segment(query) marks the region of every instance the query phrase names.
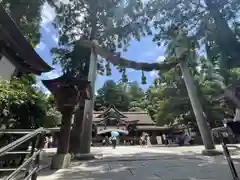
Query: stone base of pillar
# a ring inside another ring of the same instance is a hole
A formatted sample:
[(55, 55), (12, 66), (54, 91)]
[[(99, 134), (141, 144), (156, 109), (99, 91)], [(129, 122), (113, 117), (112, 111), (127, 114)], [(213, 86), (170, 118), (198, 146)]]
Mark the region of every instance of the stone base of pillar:
[(223, 155), (223, 152), (219, 151), (215, 149), (205, 149), (203, 150), (202, 150), (201, 154), (205, 156), (216, 156)]
[(75, 154), (74, 159), (79, 160), (91, 160), (95, 159), (95, 156), (91, 153), (88, 153), (84, 154)]
[(57, 154), (53, 156), (51, 164), (51, 169), (59, 169), (68, 168), (70, 166), (71, 162), (71, 154), (67, 153), (69, 154)]

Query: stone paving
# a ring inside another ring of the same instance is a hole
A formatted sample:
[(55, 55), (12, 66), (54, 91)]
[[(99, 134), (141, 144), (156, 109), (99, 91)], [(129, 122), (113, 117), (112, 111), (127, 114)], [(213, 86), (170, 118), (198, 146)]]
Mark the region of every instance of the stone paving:
[[(92, 148), (92, 150), (98, 159), (90, 161), (72, 162), (71, 168), (56, 171), (46, 170), (39, 174), (38, 180), (76, 180), (80, 179), (85, 180), (122, 180), (127, 179), (134, 180), (138, 179), (139, 180), (230, 180), (232, 177), (227, 162), (223, 156), (211, 157), (203, 156), (199, 154), (203, 148), (202, 146), (184, 147), (151, 147), (147, 148), (143, 147), (132, 147), (128, 146), (126, 147), (117, 147), (115, 150), (110, 147), (102, 147)], [(236, 158), (235, 165), (240, 176), (240, 164), (238, 160), (240, 157), (236, 155), (233, 157)], [(240, 154), (240, 150), (236, 149), (233, 153)], [(219, 145), (216, 149), (220, 149)]]

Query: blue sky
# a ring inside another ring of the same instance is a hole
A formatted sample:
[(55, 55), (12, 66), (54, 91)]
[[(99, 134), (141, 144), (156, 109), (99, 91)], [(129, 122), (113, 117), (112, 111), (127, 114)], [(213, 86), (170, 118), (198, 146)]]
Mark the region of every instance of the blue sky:
[[(46, 4), (43, 9), (42, 16), (43, 21), (41, 27), (41, 42), (37, 45), (36, 50), (39, 55), (49, 64), (52, 65), (52, 59), (50, 51), (52, 47), (57, 47), (57, 31), (53, 28), (52, 23), (54, 16), (54, 11)], [(154, 43), (152, 41), (152, 37), (145, 37), (139, 42), (133, 39), (131, 42), (127, 52), (123, 52), (122, 55), (126, 58), (137, 61), (152, 62), (160, 61), (163, 59), (164, 51), (164, 47), (159, 47)], [(112, 75), (108, 77), (106, 76), (98, 76), (97, 78), (95, 87), (97, 89), (101, 87), (105, 81), (110, 79), (113, 80), (118, 81), (121, 79), (121, 75), (113, 66), (112, 71)], [(61, 70), (60, 66), (56, 65), (53, 71), (46, 73), (42, 74), (42, 76), (38, 77), (39, 80), (44, 79), (50, 79), (55, 78), (61, 75)], [(137, 81), (141, 84), (141, 72), (130, 69), (127, 69), (127, 73), (129, 81)], [(156, 74), (155, 72), (146, 72), (145, 74), (147, 78), (147, 85), (140, 85), (145, 89), (151, 84)], [(37, 82), (39, 86), (43, 91), (47, 91), (42, 85), (40, 81)]]

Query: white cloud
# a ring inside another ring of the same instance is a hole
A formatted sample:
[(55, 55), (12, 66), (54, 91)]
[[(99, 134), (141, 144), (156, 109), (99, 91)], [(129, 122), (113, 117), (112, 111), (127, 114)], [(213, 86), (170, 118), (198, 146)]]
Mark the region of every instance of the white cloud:
[[(156, 62), (160, 63), (161, 62), (166, 58), (163, 56), (159, 56), (156, 60)], [(157, 76), (158, 72), (159, 71), (151, 71), (150, 74), (151, 77), (153, 77)]]
[[(46, 2), (45, 2), (42, 8), (41, 15), (43, 16), (41, 17), (42, 19), (41, 25), (44, 27), (44, 25), (51, 23), (52, 23), (56, 15), (56, 13), (53, 7), (52, 7)], [(68, 4), (69, 2), (69, 0), (59, 0), (65, 4)], [(47, 30), (48, 32), (48, 29)]]
[[(165, 50), (163, 43), (162, 42), (161, 46), (156, 46), (150, 49), (147, 49), (146, 51), (146, 47), (144, 52), (141, 52), (141, 56), (145, 58), (151, 58), (153, 62), (154, 60), (155, 62), (154, 58), (160, 54), (163, 54)], [(141, 42), (141, 43), (145, 43), (143, 42), (145, 41)]]
[(54, 8), (51, 7), (48, 3), (44, 3), (44, 6), (43, 4), (41, 15), (42, 13), (42, 23), (41, 21), (42, 26), (47, 25), (45, 24), (51, 23), (54, 19), (56, 15)]
[(143, 53), (143, 56), (148, 58), (154, 56), (157, 52), (155, 49), (154, 50), (146, 52)]
[[(44, 3), (43, 8), (42, 6), (41, 17), (42, 19), (41, 26), (45, 31), (49, 33), (51, 31), (48, 25), (53, 22), (56, 16), (56, 12), (55, 12), (54, 8), (51, 7), (48, 3)], [(75, 33), (76, 34), (75, 38), (78, 39), (79, 39), (80, 35), (82, 31), (79, 30), (79, 28), (72, 28), (72, 33)], [(79, 22), (81, 22), (84, 16), (85, 15), (82, 15), (76, 18)], [(70, 3), (69, 0), (59, 0), (63, 3), (66, 4)], [(55, 37), (54, 39), (56, 41), (57, 41)]]
[(62, 74), (57, 70), (55, 69), (51, 71), (46, 73), (43, 73), (41, 77), (43, 78), (41, 79), (53, 79), (58, 77)]
[(161, 62), (165, 60), (165, 57), (163, 56), (159, 56), (156, 61), (159, 62)]
[(157, 76), (157, 71), (151, 71), (150, 74), (151, 77), (153, 77)]
[(43, 25), (43, 29), (48, 33), (50, 33), (51, 30), (49, 26), (47, 25)]
[(130, 73), (136, 71), (133, 69), (127, 69), (127, 72)]
[(54, 42), (58, 44), (58, 37), (56, 35), (52, 35), (52, 40), (53, 38)]
[(42, 51), (46, 48), (46, 44), (42, 42), (40, 42), (36, 47), (37, 50), (41, 50)]

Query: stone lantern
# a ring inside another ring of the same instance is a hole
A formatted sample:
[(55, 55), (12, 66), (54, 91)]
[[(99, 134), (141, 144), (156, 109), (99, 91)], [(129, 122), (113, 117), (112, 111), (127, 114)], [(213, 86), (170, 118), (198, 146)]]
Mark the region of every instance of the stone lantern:
[(62, 113), (62, 122), (60, 130), (60, 135), (58, 143), (57, 154), (53, 157), (52, 162), (52, 168), (55, 169), (65, 168), (70, 165), (71, 157), (69, 153), (69, 146), (71, 129), (72, 121), (72, 116), (78, 108), (79, 106), (84, 105), (84, 100), (88, 100), (92, 98), (92, 92), (90, 82), (85, 80), (79, 80), (75, 78), (69, 74), (64, 74), (64, 75), (55, 79), (47, 80), (42, 80), (43, 83), (55, 97), (56, 102), (58, 110)]

